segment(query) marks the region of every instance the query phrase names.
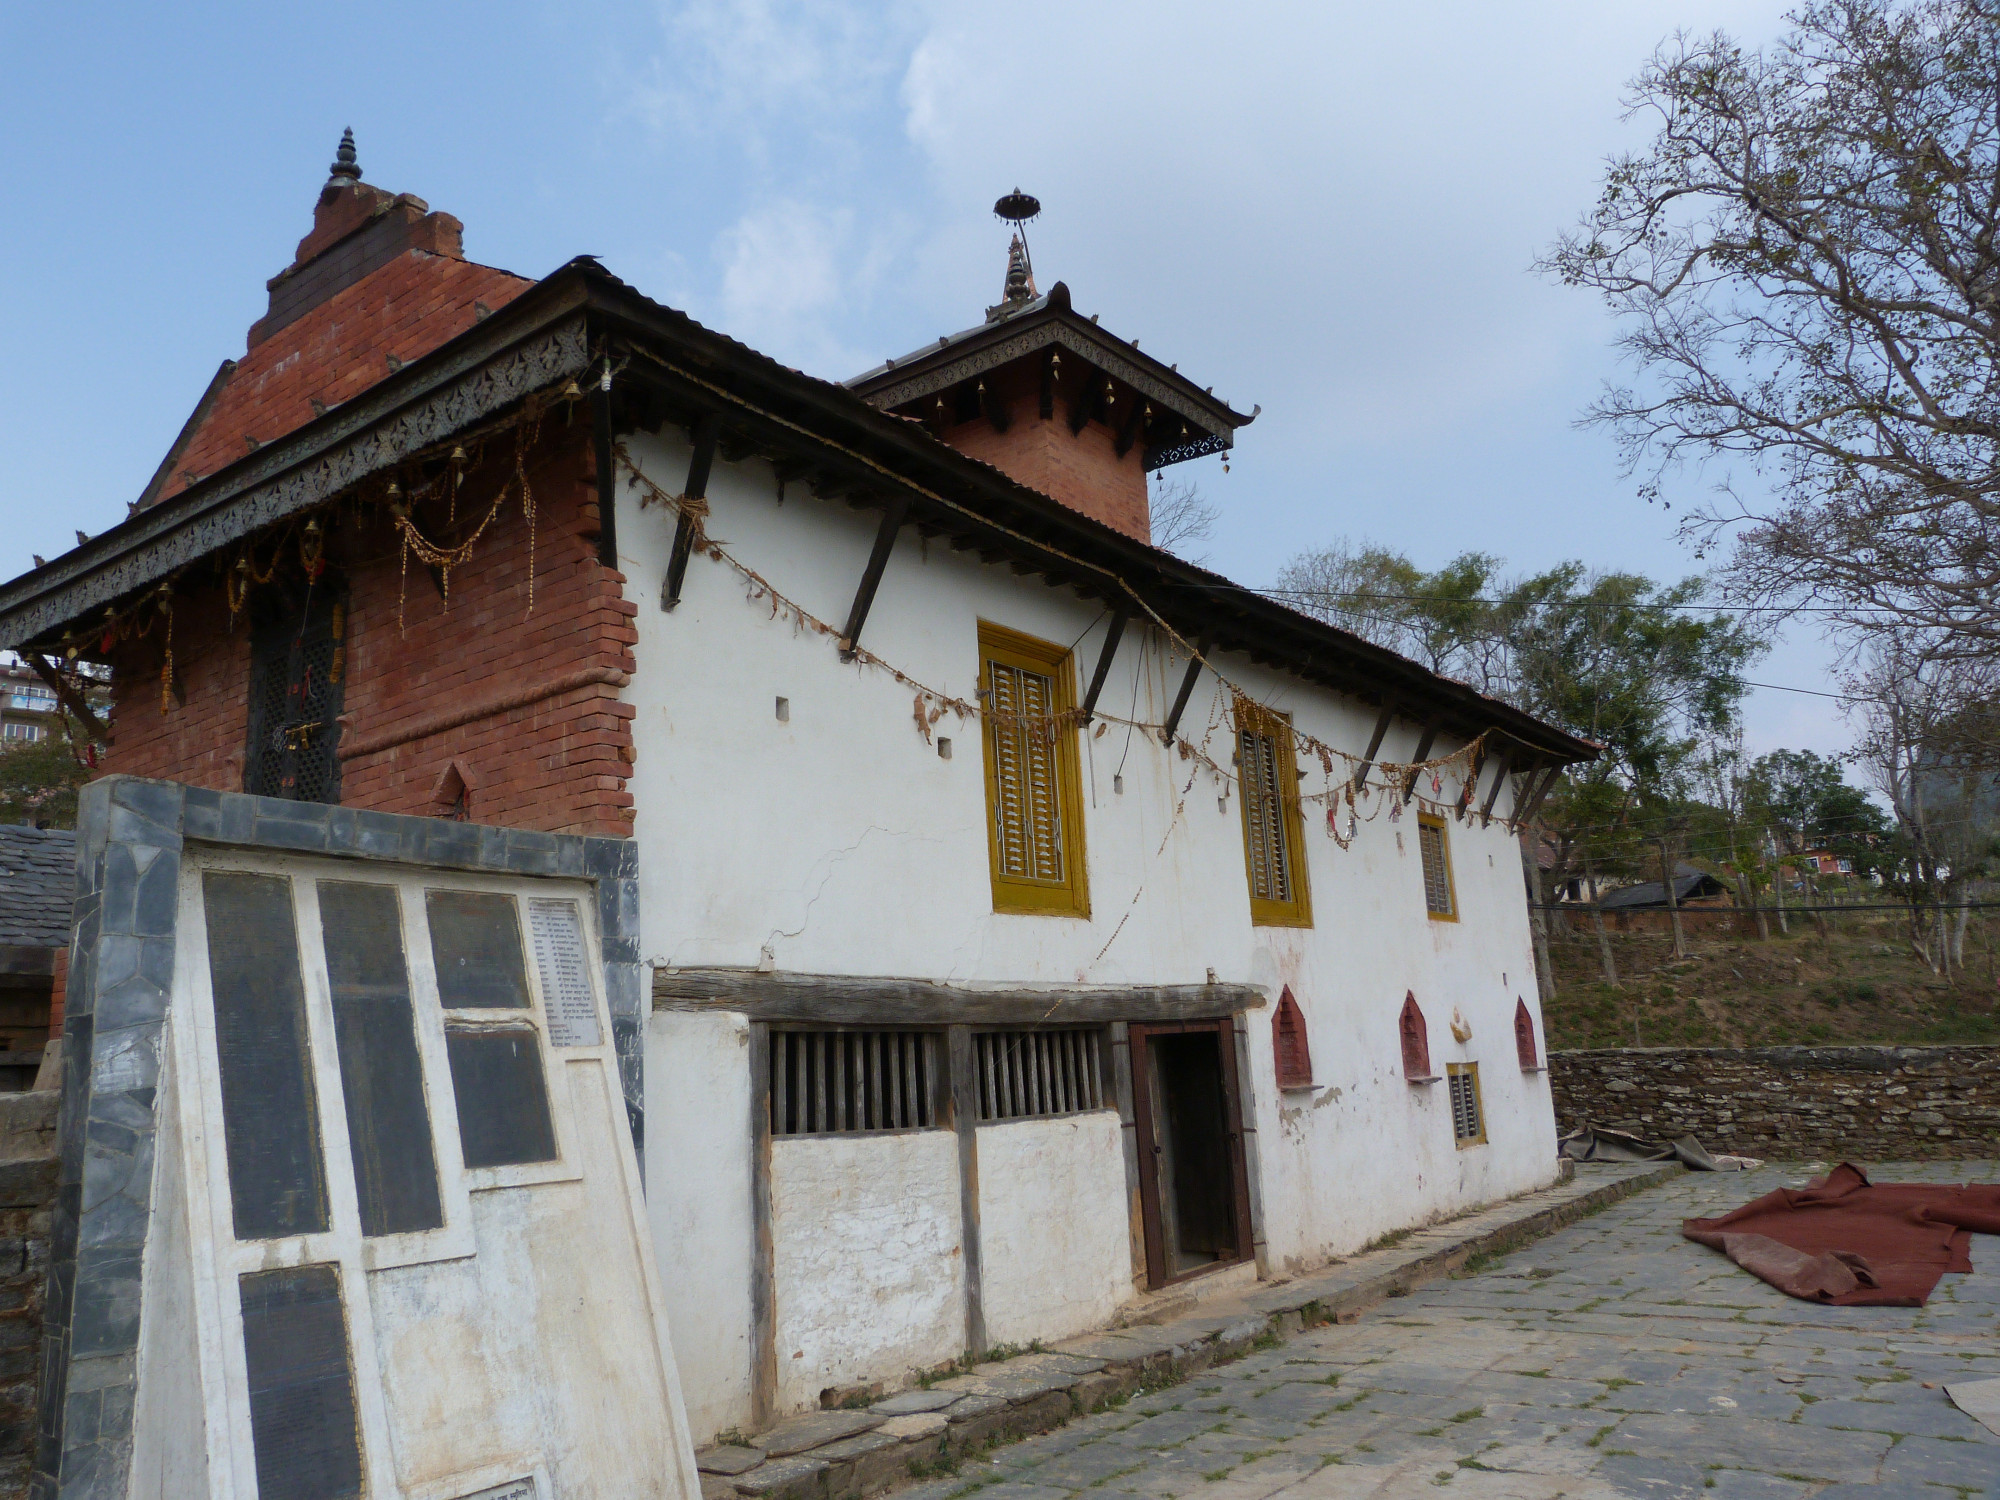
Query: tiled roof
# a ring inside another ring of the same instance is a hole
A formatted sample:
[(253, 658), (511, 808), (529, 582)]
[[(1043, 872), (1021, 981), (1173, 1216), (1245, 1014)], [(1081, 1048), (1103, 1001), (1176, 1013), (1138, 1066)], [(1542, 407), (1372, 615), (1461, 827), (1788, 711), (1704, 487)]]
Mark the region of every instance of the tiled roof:
[(314, 399), (326, 410), (349, 400), (392, 373), (391, 357), (400, 365), (418, 359), (469, 328), (482, 316), (477, 304), (494, 311), (534, 283), (509, 272), (414, 248), (400, 255), (255, 345), (226, 375), (176, 457), (173, 473), (160, 485), (156, 499), (184, 490), (194, 477), (214, 473), (257, 447), (281, 437), (315, 419)]
[(35, 947), (63, 947), (69, 943), (74, 884), (75, 834), (68, 830), (40, 830), (23, 826), (0, 826), (0, 945)]

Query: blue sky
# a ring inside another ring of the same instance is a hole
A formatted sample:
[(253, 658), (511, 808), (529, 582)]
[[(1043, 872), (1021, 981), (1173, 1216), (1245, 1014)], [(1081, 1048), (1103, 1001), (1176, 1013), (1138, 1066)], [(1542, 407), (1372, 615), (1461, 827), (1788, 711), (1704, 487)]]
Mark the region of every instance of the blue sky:
[[(354, 127), (366, 178), (459, 216), (470, 257), (533, 276), (587, 252), (642, 290), (810, 372), (838, 378), (975, 320), (1000, 291), (1006, 238), (989, 205), (1017, 182), (1045, 203), (1031, 234), (1040, 281), (1067, 280), (1079, 306), (1244, 409), (1262, 403), (1226, 475), (1214, 459), (1183, 466), (1224, 516), (1207, 561), (1246, 583), (1266, 583), (1295, 551), (1344, 537), (1395, 545), (1428, 565), (1475, 547), (1531, 570), (1571, 557), (1668, 578), (1697, 565), (1619, 471), (1608, 434), (1576, 430), (1573, 417), (1615, 367), (1609, 322), (1585, 295), (1537, 280), (1529, 263), (1593, 199), (1603, 155), (1636, 138), (1620, 117), (1621, 86), (1668, 33), (1722, 26), (1754, 45), (1775, 34), (1782, 6), (1757, 0), (1381, 4), (971, 3), (949, 0), (543, 4), (348, 4), (0, 7), (0, 187), (10, 208), (0, 309), (0, 568), (9, 576), (123, 516), (214, 370), (265, 308), (264, 281), (289, 262), (342, 127)], [(1765, 691), (1747, 714), (1749, 748), (1844, 745), (1848, 734), (1829, 700)], [(1755, 674), (1767, 682), (1828, 689), (1826, 648), (1797, 632)], [(1720, 476), (1680, 478), (1676, 510)]]

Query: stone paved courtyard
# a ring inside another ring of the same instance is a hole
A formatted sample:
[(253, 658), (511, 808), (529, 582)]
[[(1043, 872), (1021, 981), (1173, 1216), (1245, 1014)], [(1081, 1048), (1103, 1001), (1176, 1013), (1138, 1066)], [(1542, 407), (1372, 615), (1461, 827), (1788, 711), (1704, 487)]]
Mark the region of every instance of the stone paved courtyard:
[[(1957, 1411), (1941, 1388), (1948, 1381), (2000, 1377), (2000, 1241), (1974, 1236), (1972, 1276), (1946, 1276), (1927, 1309), (1825, 1309), (1784, 1297), (1676, 1232), (1681, 1218), (1719, 1213), (1779, 1185), (1803, 1185), (1804, 1169), (1769, 1167), (1744, 1176), (1693, 1174), (1641, 1193), (1479, 1271), (1384, 1304), (1353, 1325), (1321, 1328), (1044, 1436), (970, 1458), (956, 1475), (902, 1491), (903, 1500), (1061, 1500), (1088, 1492), (1219, 1500), (1368, 1496), (1514, 1500), (1709, 1497), (1713, 1500), (1950, 1500), (2000, 1496), (2000, 1438)], [(1870, 1169), (1877, 1180), (1996, 1181), (1993, 1162)]]

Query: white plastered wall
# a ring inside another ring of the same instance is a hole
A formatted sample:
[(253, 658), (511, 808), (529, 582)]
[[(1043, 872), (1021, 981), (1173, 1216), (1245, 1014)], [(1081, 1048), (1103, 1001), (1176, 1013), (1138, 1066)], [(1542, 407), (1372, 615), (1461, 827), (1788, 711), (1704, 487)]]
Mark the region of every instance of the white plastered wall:
[(1029, 1119), (984, 1126), (977, 1131), (982, 1306), (989, 1343), (1000, 1345), (1059, 1339), (1105, 1325), (1133, 1290), (1121, 1125), (1115, 1110), (1101, 1110), (1051, 1119)]
[[(1249, 1075), (1263, 1241), (1273, 1270), (1305, 1269), (1395, 1229), (1546, 1184), (1555, 1177), (1554, 1124), (1545, 1075), (1518, 1069), (1510, 1027), (1518, 995), (1540, 1026), (1518, 848), (1503, 826), (1449, 825), (1459, 922), (1434, 922), (1425, 915), (1412, 805), (1392, 822), (1385, 797), (1370, 800), (1350, 848), (1328, 837), (1322, 808), (1308, 803), (1305, 845), (1315, 926), (1301, 930), (1252, 926), (1234, 790), (1146, 733), (1113, 723), (1082, 741), (1089, 919), (996, 914), (991, 906), (979, 724), (947, 714), (931, 731), (954, 745), (948, 760), (915, 729), (912, 691), (882, 671), (841, 661), (834, 641), (800, 626), (733, 568), (696, 554), (675, 611), (658, 607), (676, 517), (620, 485), (618, 531), (627, 597), (638, 602), (633, 777), (641, 866), (644, 957), (653, 964), (920, 978), (956, 984), (1110, 985), (1238, 982), (1291, 987), (1308, 1020), (1318, 1089), (1278, 1095), (1273, 1079), (1268, 1005), (1248, 1016)], [(889, 559), (861, 643), (928, 688), (970, 699), (977, 688), (977, 624), (984, 619), (1075, 648), (1080, 693), (1108, 625), (1103, 606), (905, 530)], [(729, 552), (822, 621), (844, 624), (879, 517), (779, 482), (763, 461), (714, 465), (708, 530)], [(726, 1246), (750, 1243), (747, 1166), (709, 1146), (743, 1117), (735, 1094), (716, 1094), (715, 1055), (679, 1044), (681, 1018), (658, 1018), (648, 1036), (649, 1172), (656, 1225), (701, 1222)], [(1433, 1061), (1478, 1060), (1489, 1144), (1457, 1149), (1441, 1084), (1404, 1083), (1396, 1025), (1405, 992), (1415, 992), (1430, 1024)], [(1376, 709), (1223, 654), (1217, 662), (1233, 682), (1325, 741), (1363, 751)], [(1100, 711), (1145, 722), (1163, 721), (1184, 667), (1159, 633), (1135, 620), (1106, 681)], [(679, 1332), (684, 1301), (746, 1306), (750, 1260), (720, 1253), (663, 1267)], [(1181, 727), (1225, 767), (1231, 760), (1227, 694), (1204, 672)], [(672, 430), (628, 440), (634, 459), (670, 494), (682, 488), (689, 446)], [(698, 1375), (700, 1355), (687, 1361), (690, 1410), (747, 1412), (747, 1375)], [(1087, 1305), (1101, 1296), (1100, 1268), (1086, 1257), (1058, 1262), (1047, 1306)], [(994, 1289), (1015, 1271), (989, 1244), (982, 1257), (983, 1285)], [(1380, 754), (1410, 757), (1417, 731), (1398, 719)], [(708, 1111), (693, 1129), (697, 1150), (676, 1148), (675, 1111)], [(999, 1202), (982, 1169), (982, 1223), (1023, 1209)], [(1448, 1027), (1455, 1008), (1473, 1029), (1462, 1047)], [(796, 1348), (780, 1345), (781, 1384)], [(1314, 765), (1303, 789), (1325, 784)]]
[(965, 1285), (956, 1136), (947, 1130), (783, 1139), (773, 1142), (774, 1297), (780, 1410), (818, 1405), (822, 1390), (878, 1381), (899, 1381), (915, 1369), (933, 1367), (961, 1354), (965, 1344)]

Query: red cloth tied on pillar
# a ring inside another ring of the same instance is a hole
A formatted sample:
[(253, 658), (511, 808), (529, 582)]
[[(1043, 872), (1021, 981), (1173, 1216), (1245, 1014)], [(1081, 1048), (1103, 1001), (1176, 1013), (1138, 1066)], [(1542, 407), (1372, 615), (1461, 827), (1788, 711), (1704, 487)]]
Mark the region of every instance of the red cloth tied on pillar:
[(1872, 1184), (1860, 1168), (1844, 1163), (1802, 1189), (1779, 1189), (1718, 1218), (1684, 1220), (1681, 1231), (1687, 1238), (1721, 1251), (1746, 1270), (1795, 1297), (1842, 1306), (1923, 1306), (1943, 1273), (1970, 1271), (1970, 1233), (2000, 1234), (2000, 1185)]

